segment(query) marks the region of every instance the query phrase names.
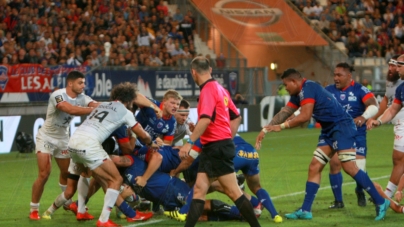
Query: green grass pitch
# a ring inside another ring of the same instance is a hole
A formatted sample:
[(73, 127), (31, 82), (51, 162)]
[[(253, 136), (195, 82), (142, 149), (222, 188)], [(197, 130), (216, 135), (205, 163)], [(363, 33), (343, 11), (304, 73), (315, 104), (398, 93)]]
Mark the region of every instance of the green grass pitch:
[[(316, 146), (319, 129), (296, 129), (292, 130), (286, 130), (279, 133), (269, 133), (263, 143), (263, 148), (260, 152), (261, 185), (269, 192), (278, 211), (282, 216), (286, 213), (293, 211), (301, 205), (303, 199), (308, 166)], [(95, 221), (77, 222), (71, 212), (67, 212), (61, 209), (54, 214), (52, 220), (30, 221), (28, 218), (32, 184), (37, 174), (36, 160), (34, 155), (16, 157), (18, 153), (14, 152), (10, 154), (0, 155), (0, 226), (95, 226)], [(294, 220), (285, 220), (280, 224), (273, 223), (268, 212), (264, 210), (259, 220), (262, 226), (331, 226), (335, 227), (350, 226), (403, 226), (404, 214), (396, 214), (390, 208), (384, 221), (378, 222), (374, 221), (375, 211), (373, 204), (369, 204), (363, 208), (357, 206), (354, 191), (355, 185), (350, 177), (344, 173), (344, 181), (343, 192), (345, 208), (338, 210), (329, 210), (328, 207), (333, 200), (332, 192), (329, 187), (328, 172), (328, 165), (323, 172), (321, 186), (313, 205), (313, 220), (309, 221)], [(388, 125), (368, 132), (368, 152), (367, 167), (370, 177), (385, 187), (392, 168), (393, 127)], [(54, 161), (53, 170), (44, 191), (40, 204), (40, 213), (43, 213), (61, 191), (58, 185), (58, 170)], [(183, 224), (162, 216), (156, 216), (146, 222), (129, 224), (124, 220), (118, 220), (113, 210), (111, 219), (125, 226), (183, 226)], [(97, 218), (100, 214), (103, 201), (103, 194), (99, 191), (88, 205), (90, 213)], [(212, 222), (198, 223), (198, 226), (249, 226), (244, 222)], [(248, 142), (254, 143), (257, 132), (243, 133), (242, 135)], [(226, 202), (231, 203), (227, 197), (214, 192), (208, 198), (218, 198)]]

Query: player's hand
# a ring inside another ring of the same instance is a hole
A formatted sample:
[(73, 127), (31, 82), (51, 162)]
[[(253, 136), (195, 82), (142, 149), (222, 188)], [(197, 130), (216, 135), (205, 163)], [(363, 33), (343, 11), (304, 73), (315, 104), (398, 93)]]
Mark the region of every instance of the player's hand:
[(355, 125), (358, 125), (356, 126), (361, 127), (364, 123), (365, 125), (366, 119), (362, 116), (358, 116), (360, 117), (356, 117), (354, 120)]
[(401, 201), (403, 197), (403, 195), (402, 191), (396, 191), (395, 196), (394, 196), (396, 201), (398, 202), (402, 202)]
[(144, 176), (139, 176), (135, 178), (136, 182), (136, 184), (142, 187), (146, 187), (144, 186), (148, 183), (147, 182), (143, 177)]
[(161, 147), (162, 145), (163, 147), (164, 143), (162, 139), (158, 137), (157, 137), (155, 141), (154, 141), (157, 145)]
[(189, 129), (192, 133), (195, 128), (195, 124), (192, 122), (190, 122), (188, 123)]
[(161, 119), (163, 114), (162, 110), (159, 108), (155, 108), (157, 107), (153, 108), (156, 115), (158, 119)]
[(370, 130), (375, 127), (378, 127), (380, 123), (378, 120), (370, 119), (366, 122), (367, 128), (369, 130)]
[(275, 131), (273, 132), (278, 132), (282, 130), (280, 125), (272, 125), (265, 127), (268, 132)]
[(176, 175), (176, 169), (172, 169), (170, 172), (170, 176), (171, 176), (175, 177)]
[(181, 159), (185, 159), (189, 156), (189, 152), (192, 147), (192, 145), (190, 143), (186, 143), (186, 144), (182, 146), (178, 153), (178, 154), (180, 158)]
[(255, 147), (257, 151), (260, 150), (261, 146), (261, 143), (265, 136), (265, 134), (262, 130), (257, 137), (256, 140)]

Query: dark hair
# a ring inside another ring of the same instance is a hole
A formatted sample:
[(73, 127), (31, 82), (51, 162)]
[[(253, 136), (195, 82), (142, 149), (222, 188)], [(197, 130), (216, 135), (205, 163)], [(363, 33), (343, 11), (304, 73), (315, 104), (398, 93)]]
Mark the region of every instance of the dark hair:
[(118, 100), (122, 102), (123, 103), (132, 102), (137, 96), (136, 92), (137, 92), (136, 84), (128, 82), (124, 82), (117, 85), (112, 89), (110, 97), (111, 100)]
[(68, 73), (66, 80), (69, 81), (73, 80), (73, 81), (80, 78), (85, 78), (85, 75), (82, 73), (78, 71), (72, 71)]
[(200, 74), (205, 72), (208, 71), (209, 71), (210, 65), (209, 60), (204, 57), (199, 56), (195, 58), (194, 58), (191, 63), (191, 68), (195, 70), (196, 70), (196, 72)]
[(183, 99), (182, 99), (180, 103), (180, 106), (178, 107), (183, 107), (187, 109), (191, 106), (190, 105), (189, 102)]
[(397, 60), (401, 55), (394, 55), (391, 59)]
[(292, 75), (296, 75), (300, 78), (302, 77), (300, 73), (300, 71), (299, 73), (296, 69), (292, 68), (288, 68), (290, 69), (285, 70), (282, 75), (281, 78), (282, 79), (284, 79)]
[(354, 72), (356, 70), (353, 68), (354, 67), (345, 62), (340, 62), (342, 63), (338, 63), (336, 66), (336, 68), (342, 68), (346, 69), (350, 72)]

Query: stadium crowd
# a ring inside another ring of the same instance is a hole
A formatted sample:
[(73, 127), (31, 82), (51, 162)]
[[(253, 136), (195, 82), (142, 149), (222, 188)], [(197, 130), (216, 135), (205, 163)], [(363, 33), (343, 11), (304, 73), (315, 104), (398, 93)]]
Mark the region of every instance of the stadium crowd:
[[(1, 64), (38, 63), (45, 66), (62, 64), (75, 65), (97, 66), (101, 65), (134, 67), (143, 66), (184, 66), (197, 55), (193, 41), (194, 19), (191, 12), (184, 13), (178, 9), (172, 15), (164, 1), (158, 0), (132, 0), (128, 1), (120, 0), (57, 0), (53, 1), (45, 0), (30, 1), (26, 0), (0, 1), (0, 10), (5, 13), (0, 14), (0, 54)], [(111, 42), (110, 59), (105, 58), (104, 42)]]
[(313, 0), (295, 0), (294, 2), (299, 9), (314, 23), (316, 23), (329, 38), (335, 42), (343, 42), (351, 58), (356, 57), (384, 57), (388, 59), (397, 54), (399, 55), (404, 54), (402, 43), (404, 39), (404, 28), (403, 23), (404, 13), (404, 5), (403, 0), (390, 0), (386, 1), (378, 0), (328, 0), (326, 6), (321, 6), (318, 1)]

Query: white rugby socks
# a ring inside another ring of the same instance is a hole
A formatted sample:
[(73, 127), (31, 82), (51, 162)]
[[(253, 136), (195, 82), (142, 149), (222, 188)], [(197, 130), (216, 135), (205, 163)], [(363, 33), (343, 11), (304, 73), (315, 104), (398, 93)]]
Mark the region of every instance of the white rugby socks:
[(119, 191), (114, 189), (108, 188), (105, 194), (104, 200), (104, 204), (102, 212), (100, 216), (99, 221), (103, 223), (107, 222), (109, 219), (110, 213), (112, 209), (113, 208), (119, 194)]

